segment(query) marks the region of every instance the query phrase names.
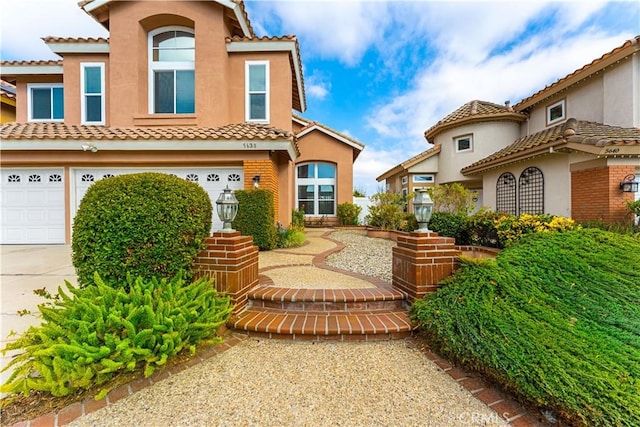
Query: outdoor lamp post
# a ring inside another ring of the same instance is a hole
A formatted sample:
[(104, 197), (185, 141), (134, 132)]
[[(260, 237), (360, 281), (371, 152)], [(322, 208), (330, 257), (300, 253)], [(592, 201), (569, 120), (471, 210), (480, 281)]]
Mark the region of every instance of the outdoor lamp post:
[(232, 232), (236, 231), (230, 225), (237, 215), (239, 203), (231, 189), (227, 185), (216, 201), (217, 214), (223, 223), (223, 228), (220, 232)]
[(433, 202), (426, 189), (417, 189), (413, 202), (414, 212), (416, 218), (419, 225), (417, 232), (431, 232), (428, 228), (428, 223), (430, 219), (432, 214)]
[(620, 184), (619, 188), (624, 192), (637, 192), (639, 184), (635, 180), (635, 175), (633, 174), (629, 174), (624, 178)]

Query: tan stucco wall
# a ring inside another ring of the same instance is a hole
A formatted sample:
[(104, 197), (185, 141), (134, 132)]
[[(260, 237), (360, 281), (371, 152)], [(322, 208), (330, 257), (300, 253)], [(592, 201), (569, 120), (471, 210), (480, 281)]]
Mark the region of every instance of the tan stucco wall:
[(27, 85), (30, 83), (62, 83), (63, 79), (62, 75), (42, 75), (38, 76), (18, 76), (16, 79), (16, 121), (24, 123), (28, 122), (28, 98)]
[[(634, 77), (634, 63), (637, 68), (640, 61), (640, 55), (636, 53), (633, 60), (629, 60), (619, 64), (618, 66), (605, 73), (603, 78), (604, 94), (604, 107), (603, 122), (612, 125), (626, 127), (640, 126), (640, 99), (638, 93), (640, 90), (640, 76), (637, 69)], [(634, 110), (634, 102), (637, 103)]]
[(497, 180), (502, 173), (507, 172), (512, 172), (517, 180), (523, 171), (529, 167), (536, 167), (540, 169), (544, 177), (544, 211), (549, 214), (565, 216), (571, 216), (571, 182), (568, 164), (569, 159), (567, 155), (559, 154), (549, 154), (527, 161), (515, 163), (503, 168), (495, 169), (488, 172), (483, 176), (483, 201), (485, 206), (492, 210), (496, 210), (496, 186)]
[[(441, 145), (441, 150), (438, 156), (439, 160), (438, 172), (436, 176), (436, 184), (442, 184), (457, 182), (477, 181), (477, 177), (466, 177), (460, 173), (461, 169), (489, 155), (510, 144), (518, 138), (520, 130), (518, 123), (505, 121), (495, 122), (478, 123), (460, 126), (442, 133), (435, 137), (435, 143)], [(454, 138), (469, 134), (473, 134), (473, 151), (456, 153)]]
[(269, 74), (270, 78), (269, 87), (269, 116), (271, 125), (284, 130), (291, 130), (292, 122), (291, 118), (292, 80), (292, 72), (287, 52), (273, 52), (269, 53), (229, 53), (229, 79), (227, 84), (229, 89), (229, 122), (234, 123), (241, 123), (246, 121), (245, 82), (245, 61), (269, 61)]
[[(66, 124), (78, 125), (81, 124), (81, 63), (105, 63), (105, 88), (109, 88), (109, 58), (107, 54), (97, 55), (73, 55), (65, 55), (63, 63), (64, 77), (64, 120)], [(106, 90), (105, 103), (105, 123), (109, 126), (109, 94)]]
[(640, 96), (636, 94), (640, 88), (640, 67), (637, 53), (632, 58), (628, 58), (596, 75), (592, 76), (579, 84), (534, 106), (531, 111), (529, 120), (521, 124), (521, 135), (523, 136), (540, 131), (548, 127), (546, 121), (546, 108), (565, 98), (566, 117), (618, 126), (629, 127), (639, 126), (640, 120)]

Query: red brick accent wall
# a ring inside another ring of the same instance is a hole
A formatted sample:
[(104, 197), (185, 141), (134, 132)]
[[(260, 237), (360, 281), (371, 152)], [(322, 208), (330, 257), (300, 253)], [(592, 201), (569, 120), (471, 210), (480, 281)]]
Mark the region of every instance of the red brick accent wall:
[(393, 286), (407, 293), (409, 302), (411, 302), (437, 290), (439, 282), (453, 273), (459, 266), (458, 256), (462, 253), (454, 246), (455, 238), (439, 237), (437, 233), (420, 233), (414, 232), (398, 236), (397, 245), (393, 250), (392, 282)]
[(571, 194), (572, 218), (579, 221), (601, 220), (608, 223), (623, 222), (631, 220), (626, 208), (626, 201), (633, 200), (633, 193), (623, 193), (618, 187), (624, 177), (635, 172), (635, 166), (606, 166), (597, 168), (575, 171), (571, 173)]
[(260, 181), (259, 188), (261, 189), (270, 190), (274, 196), (275, 219), (279, 218), (279, 203), (278, 180), (278, 176), (277, 165), (271, 160), (246, 160), (243, 162), (244, 172), (244, 189), (247, 190), (253, 189), (253, 177), (260, 174)]
[(248, 291), (258, 284), (258, 247), (253, 244), (253, 238), (249, 236), (243, 236), (238, 232), (227, 233), (217, 232), (205, 239), (206, 247), (197, 257), (195, 263), (195, 278), (207, 277), (214, 278), (216, 289), (220, 292), (231, 296), (235, 306), (234, 313), (241, 311), (246, 304)]

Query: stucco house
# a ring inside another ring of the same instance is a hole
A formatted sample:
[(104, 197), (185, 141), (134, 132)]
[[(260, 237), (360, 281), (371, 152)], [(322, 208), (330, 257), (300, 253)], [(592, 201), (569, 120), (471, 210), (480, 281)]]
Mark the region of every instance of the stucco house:
[[(303, 72), (298, 42), (294, 36), (256, 37), (242, 1), (217, 0), (197, 1), (138, 1), (84, 0), (78, 6), (109, 31), (109, 38), (42, 38), (61, 60), (0, 62), (0, 77), (16, 86), (16, 120), (0, 127), (2, 198), (1, 243), (69, 243), (74, 215), (85, 192), (94, 181), (112, 175), (142, 171), (156, 171), (171, 173), (202, 185), (214, 201), (226, 186), (236, 190), (258, 187), (272, 191), (276, 200), (276, 221), (289, 225), (292, 210), (303, 206), (309, 218), (324, 218), (326, 224), (337, 223), (336, 204), (352, 200), (353, 164), (364, 145), (331, 129), (292, 113), (306, 111)], [(214, 214), (214, 230), (222, 226)]]
[(598, 220), (614, 222), (627, 220), (626, 201), (638, 198), (640, 193), (623, 192), (620, 183), (626, 179), (640, 180), (640, 35), (512, 106), (508, 102), (503, 105), (477, 100), (466, 103), (425, 131), (425, 138), (432, 147), (380, 175), (377, 180), (386, 182), (388, 191), (407, 193), (420, 187), (458, 182), (478, 193), (478, 205), (514, 214), (529, 213), (547, 213), (571, 217), (579, 221)]

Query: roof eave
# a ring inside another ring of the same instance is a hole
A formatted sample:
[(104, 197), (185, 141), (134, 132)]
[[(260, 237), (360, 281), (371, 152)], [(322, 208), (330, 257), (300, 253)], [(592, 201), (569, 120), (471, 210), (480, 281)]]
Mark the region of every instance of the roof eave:
[(575, 85), (608, 67), (620, 61), (625, 59), (640, 50), (640, 36), (637, 36), (633, 39), (628, 41), (629, 45), (622, 48), (617, 51), (612, 51), (609, 56), (570, 74), (560, 79), (533, 95), (524, 99), (512, 107), (518, 111), (523, 111), (545, 100), (570, 87)]

